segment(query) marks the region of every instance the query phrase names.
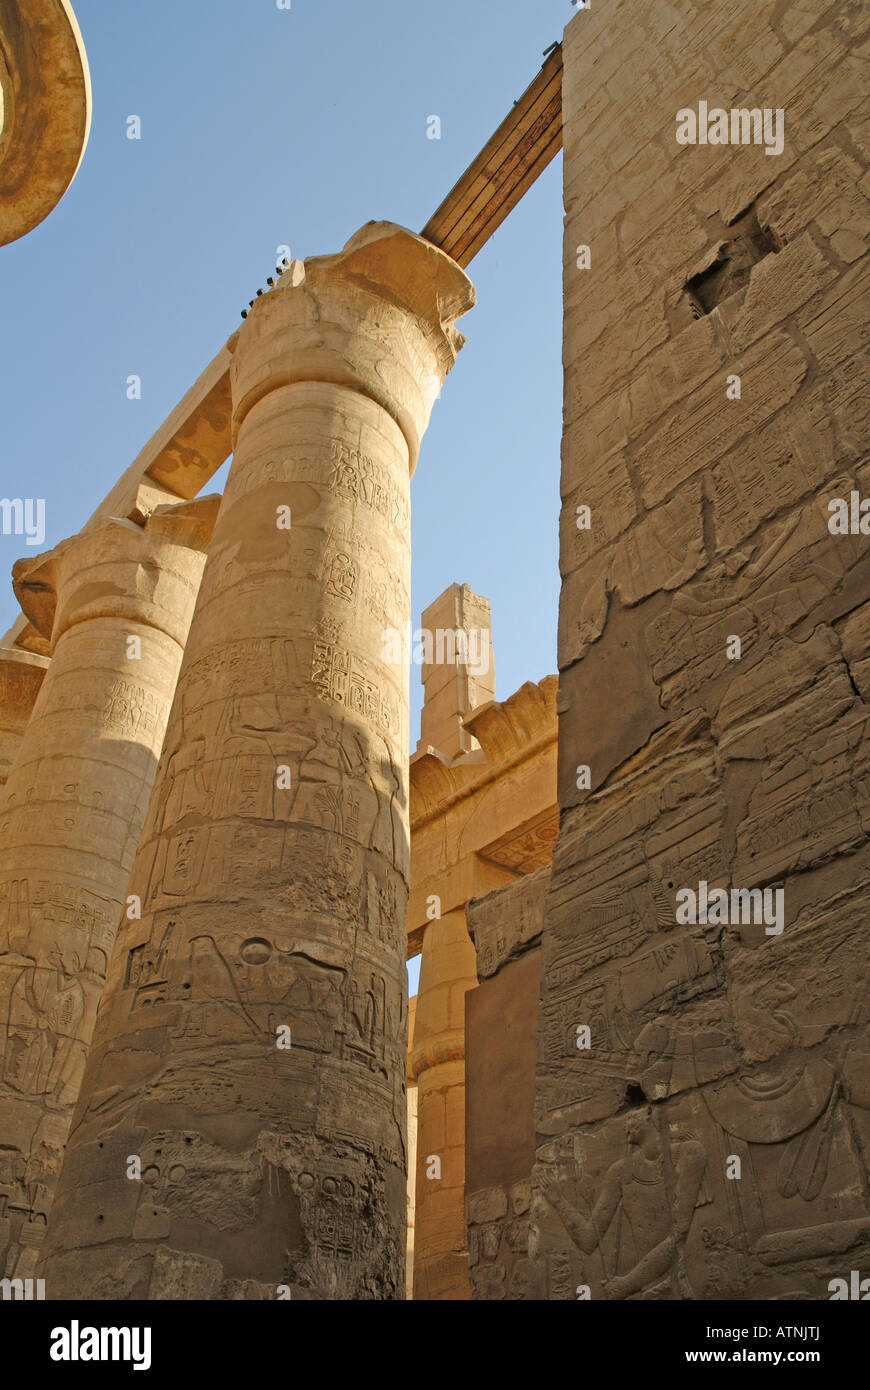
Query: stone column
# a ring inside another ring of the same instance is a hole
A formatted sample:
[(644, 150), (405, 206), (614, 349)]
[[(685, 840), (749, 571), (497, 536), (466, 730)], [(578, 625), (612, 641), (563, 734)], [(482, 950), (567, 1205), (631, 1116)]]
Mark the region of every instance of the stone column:
[[(432, 404), (463, 340), (452, 322), (474, 302), (471, 284), (456, 264), (426, 241), (390, 224), (368, 224), (339, 254), (296, 264), (255, 306), (240, 331), (233, 364), (234, 455), (131, 884), (143, 896), (143, 920), (121, 926), (50, 1230), (45, 1268), (49, 1297), (258, 1298), (402, 1299), (405, 1261), (405, 914), (408, 868), (408, 669), (389, 662), (384, 631), (404, 631), (409, 618), (409, 480)], [(142, 1178), (128, 1177), (130, 1155), (139, 1158)]]
[(409, 1071), (415, 1078), (418, 1092), (414, 1275), (414, 1300), (470, 1300), (465, 1193), (465, 994), (477, 985), (476, 953), (467, 930), (464, 910), (458, 909), (427, 925), (423, 940), (414, 1040)]
[(413, 1044), (416, 1003), (416, 996), (409, 998), (408, 1023), (408, 1036), (409, 1058), (407, 1090), (407, 1161), (408, 1165), (407, 1180), (406, 1299), (413, 1300), (413, 1269), (415, 1222), (416, 1165), (417, 1139), (417, 1089), (410, 1066), (410, 1054)]
[(48, 659), (23, 650), (9, 648), (0, 650), (0, 787), (5, 786), (9, 772), (16, 756), (49, 663)]
[[(421, 671), (424, 693), (418, 753), (434, 747), (443, 758), (452, 759), (479, 749), (479, 743), (463, 726), (463, 718), (480, 706), (494, 700), (496, 688), (492, 638), (492, 620), (489, 600), (473, 592), (467, 584), (453, 583), (422, 613), (423, 651), (431, 660), (423, 660)], [(426, 641), (432, 645), (426, 650)]]
[(51, 642), (53, 655), (8, 781), (0, 815), (0, 1271), (31, 1276), (76, 1096), (162, 740), (216, 509), (216, 498), (157, 510), (144, 525), (116, 519), (14, 567), (15, 589), (26, 615)]

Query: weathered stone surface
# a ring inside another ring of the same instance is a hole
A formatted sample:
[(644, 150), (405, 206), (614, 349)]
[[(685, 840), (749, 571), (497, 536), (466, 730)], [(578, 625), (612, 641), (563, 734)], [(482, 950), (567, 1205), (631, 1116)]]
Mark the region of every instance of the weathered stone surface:
[[(867, 20), (859, 5), (744, 3), (710, 7), (683, 0), (626, 7), (602, 0), (569, 24), (564, 47), (566, 433), (564, 437), (559, 741), (561, 825), (544, 921), (534, 1166), (528, 1251), (528, 1297), (572, 1300), (581, 1284), (602, 1299), (828, 1298), (828, 1279), (870, 1258), (867, 917), (870, 898), (867, 538), (830, 532), (828, 501), (867, 487), (868, 417), (866, 83), (858, 73)], [(755, 146), (677, 145), (675, 112), (699, 103), (785, 109), (785, 145), (776, 157)], [(495, 1270), (521, 1229), (507, 1226), (497, 1257), (475, 1276), (475, 1287), (502, 1297)], [(643, 323), (620, 313), (639, 263), (644, 266)], [(644, 186), (633, 153), (653, 146), (656, 188)], [(723, 889), (726, 911), (685, 915), (688, 889), (697, 907)], [(605, 196), (587, 186), (599, 148), (610, 172)], [(590, 506), (593, 532), (574, 536), (569, 507)], [(592, 269), (578, 270), (570, 249), (589, 242)], [(591, 791), (576, 788), (578, 764), (592, 767)]]
[(510, 1191), (509, 1197), (511, 1212), (515, 1215), (522, 1215), (529, 1211), (531, 1196), (531, 1186), (529, 1182), (523, 1181), (514, 1184)]
[(490, 1188), (480, 1190), (469, 1195), (467, 1199), (467, 1214), (469, 1223), (478, 1225), (499, 1220), (507, 1215), (507, 1198), (502, 1188)]
[(0, 786), (4, 785), (19, 747), (48, 666), (48, 659), (31, 653), (3, 647), (0, 651)]
[[(471, 1278), (474, 1299), (525, 1297), (531, 1174), (535, 1156), (534, 1122), (537, 1021), (540, 979), (540, 934), (549, 867), (476, 901), (471, 908), (479, 938), (481, 920), (501, 922), (500, 947), (479, 987), (466, 999), (467, 1075), (466, 1131), (466, 1175), (469, 1264), (498, 1264), (505, 1270), (505, 1285), (489, 1276)], [(513, 952), (524, 925), (529, 926), (528, 903), (533, 905), (537, 935), (522, 944), (520, 955)]]
[(453, 584), (422, 612), (420, 631), (431, 644), (432, 660), (423, 660), (421, 667), (424, 695), (418, 751), (435, 750), (448, 761), (481, 746), (463, 726), (463, 718), (495, 698), (495, 667), (492, 648), (492, 627), (489, 601), (473, 592), (468, 585)]
[(16, 590), (29, 617), (51, 643), (52, 657), (5, 789), (0, 818), (0, 1191), (5, 1199), (0, 1224), (0, 1264), (11, 1273), (32, 1274), (77, 1095), (133, 857), (155, 771), (218, 501), (206, 500), (158, 509), (142, 526), (119, 519), (15, 566)]
[(477, 1266), (470, 1274), (475, 1299), (492, 1300), (499, 1300), (505, 1298), (505, 1282), (506, 1274), (505, 1267), (500, 1264), (490, 1264)]
[[(406, 1165), (404, 917), (408, 878), (407, 667), (383, 660), (383, 618), (366, 607), (365, 594), (386, 590), (389, 625), (401, 631), (409, 619), (409, 481), (432, 404), (463, 340), (452, 323), (473, 304), (473, 287), (453, 261), (419, 238), (389, 223), (373, 223), (359, 231), (340, 254), (296, 264), (242, 325), (233, 358), (234, 458), (201, 586), (155, 786), (130, 881), (144, 903), (141, 921), (125, 922), (118, 939), (50, 1233), (45, 1275), (57, 1295), (95, 1296), (121, 1258), (145, 1254), (146, 1288), (166, 1282), (157, 1257), (163, 1248), (221, 1264), (220, 1297), (231, 1297), (230, 1280), (331, 1299), (404, 1298)], [(118, 1154), (140, 1156), (144, 1180), (132, 1182)], [(179, 1297), (197, 1297), (198, 1276), (182, 1280)]]
[(543, 927), (546, 892), (549, 884), (550, 870), (547, 866), (501, 889), (494, 890), (483, 898), (472, 900), (468, 909), (468, 927), (477, 955), (477, 973), (482, 979), (492, 976), (510, 959), (523, 953), (538, 943)]

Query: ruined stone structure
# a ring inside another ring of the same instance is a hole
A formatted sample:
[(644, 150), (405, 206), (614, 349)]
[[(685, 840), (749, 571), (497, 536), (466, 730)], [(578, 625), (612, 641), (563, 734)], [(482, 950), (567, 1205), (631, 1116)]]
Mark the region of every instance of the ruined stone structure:
[[(571, 1300), (827, 1299), (830, 1280), (870, 1264), (870, 760), (870, 598), (867, 368), (870, 10), (857, 0), (598, 1), (575, 16), (542, 71), (421, 234), (370, 222), (337, 254), (288, 265), (77, 535), (13, 570), (22, 612), (0, 651), (0, 1275), (44, 1276), (49, 1299), (404, 1299)], [(475, 300), (465, 267), (560, 147), (564, 148), (566, 228), (559, 673), (496, 701), (489, 602), (454, 583), (423, 613), (423, 657), (410, 655), (409, 484), (432, 403), (464, 340), (454, 325)], [(420, 659), (425, 694), (420, 743), (409, 758), (408, 666)], [(422, 955), (411, 1034), (403, 960)], [(200, 493), (230, 453), (234, 459), (221, 503)]]

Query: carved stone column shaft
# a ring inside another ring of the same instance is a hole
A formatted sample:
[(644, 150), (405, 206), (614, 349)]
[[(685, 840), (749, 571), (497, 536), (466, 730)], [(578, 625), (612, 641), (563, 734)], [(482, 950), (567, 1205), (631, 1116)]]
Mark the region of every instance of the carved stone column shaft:
[(143, 527), (119, 519), (15, 567), (16, 590), (28, 616), (52, 642), (53, 655), (8, 781), (0, 813), (0, 1192), (5, 1198), (0, 1216), (0, 1263), (9, 1273), (32, 1274), (93, 1027), (130, 870), (158, 758), (215, 509), (210, 501), (158, 510)]
[[(472, 302), (471, 286), (457, 266), (428, 243), (386, 223), (359, 232), (340, 255), (299, 264), (257, 305), (240, 332), (233, 368), (235, 450), (131, 885), (143, 895), (143, 920), (123, 924), (51, 1226), (46, 1274), (57, 1297), (76, 1288), (87, 1296), (200, 1298), (273, 1297), (282, 1285), (296, 1298), (402, 1298), (404, 1290), (406, 997), (404, 931), (408, 868), (408, 670), (383, 659), (385, 628), (403, 630), (410, 616), (409, 477), (432, 402), (462, 340), (451, 321)], [(139, 1156), (143, 1180), (128, 1178), (128, 1156)]]

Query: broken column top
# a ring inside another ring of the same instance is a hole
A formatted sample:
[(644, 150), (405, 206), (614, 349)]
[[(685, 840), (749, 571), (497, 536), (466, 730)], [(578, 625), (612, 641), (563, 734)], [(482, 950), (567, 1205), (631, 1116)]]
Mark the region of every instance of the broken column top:
[(421, 674), (425, 692), (418, 751), (433, 749), (448, 759), (477, 750), (480, 744), (463, 727), (463, 719), (473, 710), (495, 699), (495, 676), (490, 602), (465, 584), (453, 583), (422, 614), (420, 633), (416, 634), (414, 646), (422, 652)]

